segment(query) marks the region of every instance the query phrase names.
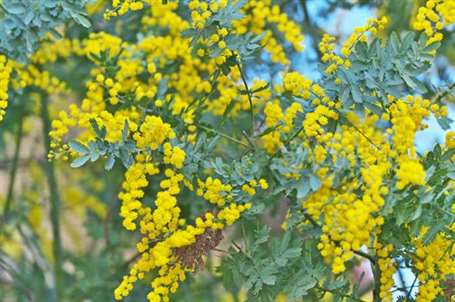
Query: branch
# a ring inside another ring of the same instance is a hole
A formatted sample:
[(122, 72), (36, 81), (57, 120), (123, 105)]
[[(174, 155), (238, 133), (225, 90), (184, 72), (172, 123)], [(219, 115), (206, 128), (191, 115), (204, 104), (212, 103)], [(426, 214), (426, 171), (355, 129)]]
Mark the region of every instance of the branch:
[[(52, 248), (54, 259), (54, 266), (55, 282), (57, 301), (62, 301), (63, 296), (62, 277), (63, 279), (62, 260), (62, 253), (60, 229), (60, 199), (54, 165), (52, 161), (47, 160), (45, 169), (46, 171), (48, 185), (49, 189), (50, 207), (50, 215), (53, 239), (52, 244)], [(44, 93), (41, 97), (41, 114), (43, 137), (46, 152), (45, 157), (51, 150), (49, 133), (51, 129), (51, 126), (48, 109), (48, 95)]]
[(18, 128), (16, 136), (14, 155), (11, 169), (9, 179), (9, 183), (6, 200), (4, 207), (3, 216), (5, 222), (7, 220), (12, 201), (14, 193), (14, 188), (18, 166), (19, 160), (19, 156), (21, 145), (23, 133), (23, 117), (24, 115), (22, 110), (20, 108), (18, 124)]
[(318, 27), (314, 25), (312, 21), (308, 10), (307, 1), (305, 0), (300, 0), (300, 4), (302, 8), (304, 16), (304, 23), (308, 28), (308, 32), (313, 40), (314, 48), (317, 54), (319, 59), (321, 59), (322, 55), (321, 51), (320, 51), (318, 46), (320, 37), (320, 31)]

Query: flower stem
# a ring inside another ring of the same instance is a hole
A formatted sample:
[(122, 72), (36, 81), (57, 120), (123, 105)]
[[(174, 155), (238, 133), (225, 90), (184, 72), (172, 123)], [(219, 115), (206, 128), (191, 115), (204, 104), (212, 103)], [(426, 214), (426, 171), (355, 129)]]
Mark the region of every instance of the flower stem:
[(58, 190), (54, 164), (52, 161), (47, 160), (47, 155), (51, 151), (49, 133), (51, 129), (51, 126), (48, 109), (48, 95), (42, 95), (41, 102), (41, 116), (43, 127), (43, 136), (46, 152), (45, 157), (45, 167), (50, 197), (50, 215), (53, 239), (52, 246), (54, 261), (54, 268), (55, 286), (57, 301), (62, 301), (63, 292), (62, 283), (62, 250), (61, 243), (59, 214), (60, 210), (60, 198)]

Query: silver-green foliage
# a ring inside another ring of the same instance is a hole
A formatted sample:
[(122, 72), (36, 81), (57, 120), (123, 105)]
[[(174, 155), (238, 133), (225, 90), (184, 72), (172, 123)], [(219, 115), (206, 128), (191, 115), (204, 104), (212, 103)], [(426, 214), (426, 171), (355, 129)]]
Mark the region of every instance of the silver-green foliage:
[(58, 27), (68, 21), (73, 20), (81, 25), (85, 27), (90, 27), (90, 22), (86, 15), (84, 7), (90, 1), (86, 0), (5, 0), (0, 3), (1, 7), (0, 22), (0, 52), (8, 56), (9, 58), (23, 62), (27, 60), (28, 55), (34, 52), (38, 47), (38, 43), (48, 32), (59, 38)]

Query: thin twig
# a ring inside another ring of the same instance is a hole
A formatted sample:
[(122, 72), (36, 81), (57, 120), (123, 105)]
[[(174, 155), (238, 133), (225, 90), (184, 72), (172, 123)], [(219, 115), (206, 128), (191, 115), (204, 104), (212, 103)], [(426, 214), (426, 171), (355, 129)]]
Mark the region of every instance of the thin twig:
[(220, 132), (216, 130), (202, 125), (198, 125), (198, 127), (205, 131), (213, 133), (218, 135), (231, 141), (248, 148), (250, 147), (250, 145), (234, 138), (226, 134)]
[(346, 120), (349, 124), (352, 127), (357, 131), (372, 145), (377, 149), (380, 150), (380, 147), (377, 145), (365, 134), (356, 126), (353, 123), (346, 119)]
[(250, 113), (251, 125), (251, 135), (255, 134), (254, 133), (254, 111), (252, 98), (252, 94), (250, 90), (244, 73), (239, 62), (237, 60), (236, 65), (240, 73), (242, 81), (245, 87), (245, 91), (247, 95), (250, 107), (249, 109)]
[(434, 102), (436, 102), (440, 100), (449, 94), (454, 87), (455, 89), (455, 82), (453, 82), (453, 83), (449, 85), (445, 91), (441, 93), (436, 95), (434, 98)]
[(407, 293), (406, 298), (409, 302), (410, 296), (411, 298), (412, 291), (416, 283), (418, 278), (417, 275), (416, 275), (412, 284), (411, 287), (410, 287), (408, 292)]

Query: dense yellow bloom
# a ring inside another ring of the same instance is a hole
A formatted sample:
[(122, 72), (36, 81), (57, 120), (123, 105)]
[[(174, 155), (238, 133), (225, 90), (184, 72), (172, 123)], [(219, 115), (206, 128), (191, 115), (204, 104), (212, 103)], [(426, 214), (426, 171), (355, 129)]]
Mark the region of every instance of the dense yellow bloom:
[(277, 150), (283, 146), (283, 142), (281, 140), (281, 135), (279, 131), (273, 131), (261, 137), (261, 142), (262, 144), (264, 149), (270, 154), (274, 154)]
[(449, 149), (451, 148), (455, 148), (455, 131), (450, 131), (446, 133), (445, 144)]
[(421, 164), (416, 160), (411, 160), (405, 159), (400, 161), (400, 166), (397, 172), (397, 179), (398, 177), (397, 188), (402, 190), (406, 185), (411, 184), (420, 185), (424, 185), (425, 172)]
[(305, 99), (310, 99), (312, 90), (311, 92), (312, 81), (306, 78), (298, 72), (288, 72), (283, 77), (283, 87), (285, 91), (292, 93), (292, 95), (299, 96)]
[(415, 239), (416, 250), (414, 259), (416, 268), (418, 269), (418, 277), (420, 282), (418, 295), (416, 301), (419, 302), (429, 302), (434, 300), (442, 291), (441, 282), (446, 280), (447, 276), (455, 274), (455, 249), (451, 240), (445, 234), (441, 233), (437, 234), (433, 241), (426, 245), (422, 242), (427, 230), (424, 229), (419, 237)]
[(175, 134), (171, 127), (168, 123), (164, 123), (160, 117), (148, 115), (145, 119), (139, 128), (139, 132), (137, 132), (132, 136), (136, 142), (138, 147), (141, 148), (148, 147), (152, 150), (156, 150), (166, 140), (175, 138)]
[(148, 182), (146, 178), (146, 174), (153, 175), (159, 173), (159, 170), (152, 164), (136, 163), (131, 166), (125, 174), (125, 180), (122, 186), (124, 192), (119, 193), (119, 199), (122, 200), (122, 206), (120, 210), (120, 215), (124, 218), (123, 225), (126, 229), (131, 230), (136, 229), (136, 225), (134, 222), (138, 217), (138, 211), (141, 207), (140, 198), (142, 198), (144, 194), (143, 188), (147, 186)]
[(393, 246), (391, 244), (386, 246), (382, 246), (377, 242), (376, 247), (376, 251), (378, 258), (378, 265), (380, 273), (380, 293), (381, 301), (388, 302), (392, 302), (393, 300), (392, 294), (391, 290), (394, 285), (394, 281), (393, 276), (395, 274), (396, 270), (395, 264), (393, 259), (390, 254), (393, 250)]
[(199, 189), (197, 191), (197, 195), (201, 196), (205, 199), (211, 203), (221, 207), (225, 205), (226, 201), (232, 199), (232, 196), (228, 194), (232, 191), (232, 186), (224, 184), (218, 179), (213, 179), (212, 177), (208, 177), (205, 182), (198, 180)]
[(324, 132), (323, 127), (327, 125), (330, 119), (334, 119), (334, 120), (338, 119), (338, 114), (334, 111), (324, 105), (320, 105), (312, 112), (307, 114), (303, 123), (304, 130), (307, 137), (312, 138), (310, 137), (320, 138)]
[(453, 0), (427, 0), (424, 7), (423, 6), (418, 9), (418, 13), (413, 23), (414, 28), (419, 31), (423, 31), (428, 38), (427, 44), (432, 44), (432, 43), (441, 41), (443, 39), (443, 35), (441, 32), (443, 28), (449, 26), (455, 22), (455, 4)]
[(396, 157), (399, 164), (399, 167), (396, 173), (398, 178), (397, 189), (403, 189), (407, 184), (424, 185), (425, 172), (421, 164), (416, 159), (416, 152), (414, 142), (416, 132), (427, 127), (423, 122), (424, 118), (428, 116), (430, 112), (429, 107), (431, 101), (418, 97), (407, 97), (406, 100), (394, 100), (390, 98), (393, 103), (390, 107), (390, 111), (392, 128), (387, 131), (393, 135), (392, 140), (394, 144), (395, 153), (391, 155)]
[[(330, 262), (334, 273), (340, 273), (346, 270), (345, 263), (354, 256), (354, 251), (358, 251), (363, 246), (368, 246), (372, 236), (379, 231), (385, 219), (377, 214), (384, 204), (384, 196), (388, 191), (382, 182), (391, 167), (388, 161), (388, 153), (390, 149), (387, 136), (374, 127), (377, 117), (373, 114), (362, 120), (354, 114), (347, 116), (353, 126), (342, 126), (340, 131), (334, 135), (330, 133), (321, 133), (318, 140), (319, 144), (316, 149), (316, 159), (320, 161), (329, 156), (337, 161), (344, 157), (351, 164), (352, 168), (359, 167), (361, 177), (357, 179), (348, 179), (339, 186), (335, 187), (331, 176), (327, 175), (328, 169), (320, 169), (319, 175), (323, 181), (320, 189), (303, 201), (303, 206), (314, 219), (319, 220), (321, 215), (324, 217), (323, 232), (318, 246), (322, 256)], [(322, 148), (329, 150), (326, 154), (318, 155)], [(363, 135), (367, 133), (367, 138)]]
[(10, 75), (12, 71), (12, 67), (8, 62), (7, 58), (5, 56), (1, 55), (0, 56), (0, 121), (2, 121), (5, 113), (6, 108), (8, 104), (8, 89), (10, 77)]
[(164, 163), (168, 164), (172, 164), (174, 166), (178, 169), (182, 168), (185, 158), (186, 154), (185, 153), (181, 148), (177, 147), (172, 147), (170, 143), (165, 143), (163, 147), (164, 151)]
[(276, 101), (274, 102), (268, 102), (265, 107), (264, 112), (265, 118), (265, 122), (267, 127), (273, 127), (277, 125), (283, 118), (283, 113), (281, 108), (279, 104), (280, 103)]

